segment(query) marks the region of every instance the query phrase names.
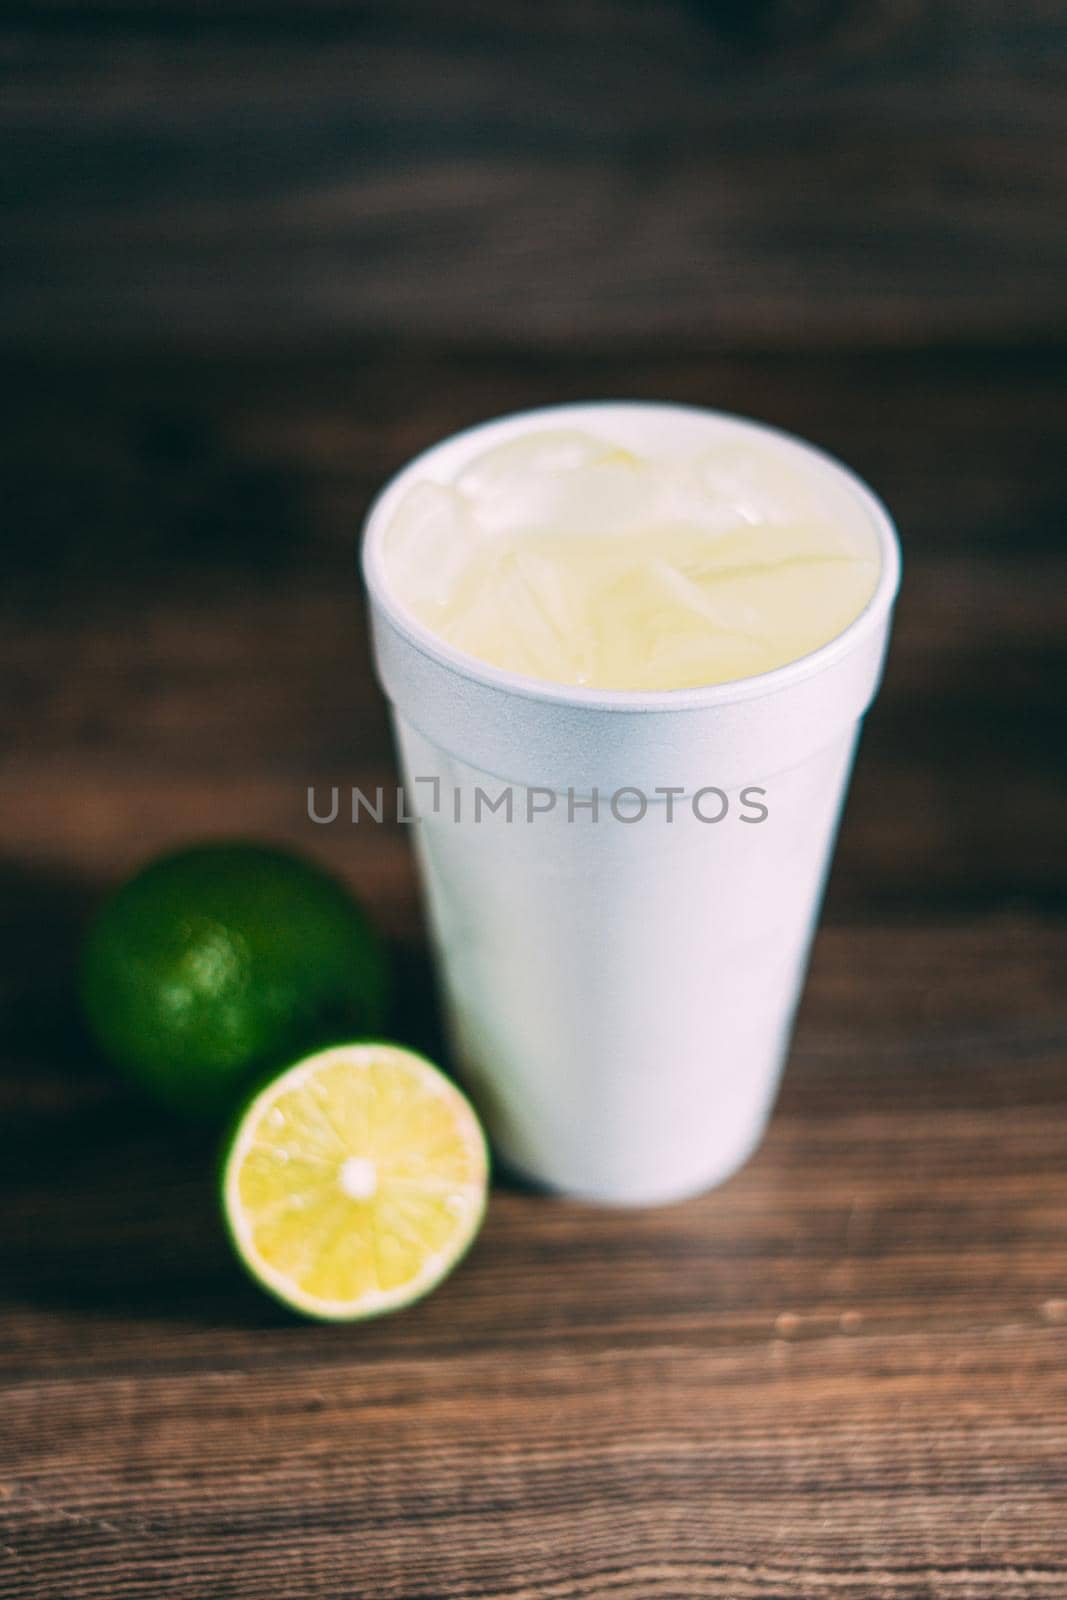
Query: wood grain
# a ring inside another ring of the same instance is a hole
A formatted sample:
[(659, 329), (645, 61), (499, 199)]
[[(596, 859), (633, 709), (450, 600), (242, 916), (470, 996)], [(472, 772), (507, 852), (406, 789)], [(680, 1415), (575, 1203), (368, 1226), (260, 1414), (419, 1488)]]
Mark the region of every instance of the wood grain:
[[(1067, 950), (1063, 783), (1065, 417), (1056, 349), (716, 354), (697, 350), (585, 354), (374, 341), (320, 354), (23, 355), (8, 368), (13, 410), (0, 444), (10, 524), (1, 615), (7, 693), (0, 707), (0, 1128), (0, 1595), (7, 1600), (670, 1600), (1045, 1600), (1067, 1594)], [(358, 1329), (304, 1327), (258, 1294), (232, 1263), (217, 1220), (213, 1150), (128, 1099), (84, 1044), (70, 998), (77, 938), (100, 888), (175, 838), (237, 830), (292, 840), (344, 872), (392, 939), (400, 973), (394, 1032), (437, 1054), (442, 1050), (405, 828), (316, 828), (304, 814), (306, 784), (394, 782), (383, 704), (370, 677), (353, 558), (354, 529), (375, 486), (412, 450), (466, 421), (515, 406), (593, 394), (659, 395), (731, 406), (806, 432), (867, 472), (899, 515), (907, 574), (890, 672), (866, 736), (783, 1094), (764, 1147), (737, 1178), (702, 1200), (656, 1212), (604, 1212), (497, 1185), (484, 1234), (454, 1279), (409, 1313)]]
[(482, 0), (391, 0), (390, 5), (258, 0), (208, 4), (50, 3), (7, 5), (0, 26), (5, 224), (0, 274), (7, 344), (41, 340), (106, 345), (119, 335), (201, 343), (385, 335), (541, 341), (556, 348), (669, 337), (761, 346), (1064, 335), (1062, 216), (1067, 189), (1063, 13), (1040, 0), (852, 0), (814, 5), (681, 0), (491, 5)]
[(473, 1257), (442, 1291), (402, 1318), (354, 1331), (293, 1325), (240, 1281), (218, 1235), (206, 1157), (120, 1103), (108, 1081), (59, 1067), (4, 1111), (13, 1150), (1, 1272), (9, 1307), (0, 1359), (4, 1424), (20, 1447), (0, 1508), (0, 1595), (283, 1595), (629, 1597), (1055, 1595), (1067, 1584), (1062, 1508), (1067, 1485), (1067, 1268), (1061, 926), (996, 920), (963, 934), (955, 927), (832, 929), (822, 935), (783, 1100), (764, 1149), (742, 1174), (707, 1199), (653, 1213), (607, 1212), (500, 1191)]

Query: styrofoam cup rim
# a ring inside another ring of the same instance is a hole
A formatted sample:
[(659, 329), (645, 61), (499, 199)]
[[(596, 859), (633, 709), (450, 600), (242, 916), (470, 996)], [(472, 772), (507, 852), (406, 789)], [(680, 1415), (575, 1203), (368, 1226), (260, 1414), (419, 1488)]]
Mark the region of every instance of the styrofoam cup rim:
[[(836, 457), (792, 433), (740, 415), (711, 408), (663, 401), (601, 400), (532, 408), (477, 423), (433, 444), (411, 459), (387, 481), (368, 509), (363, 525), (362, 572), (372, 601), (412, 648), (459, 676), (506, 694), (563, 706), (630, 713), (699, 710), (775, 694), (833, 666), (883, 624), (896, 595), (900, 579), (900, 550), (895, 526), (884, 504), (869, 486)], [(840, 634), (806, 655), (764, 673), (721, 683), (669, 690), (635, 690), (583, 687), (525, 676), (500, 668), (453, 647), (420, 622), (391, 591), (383, 559), (382, 536), (402, 493), (444, 453), (451, 453), (463, 442), (491, 444), (495, 436), (514, 434), (527, 425), (588, 423), (605, 411), (625, 409), (703, 416), (791, 446), (826, 471), (857, 501), (877, 540), (880, 562), (878, 582), (864, 609)]]

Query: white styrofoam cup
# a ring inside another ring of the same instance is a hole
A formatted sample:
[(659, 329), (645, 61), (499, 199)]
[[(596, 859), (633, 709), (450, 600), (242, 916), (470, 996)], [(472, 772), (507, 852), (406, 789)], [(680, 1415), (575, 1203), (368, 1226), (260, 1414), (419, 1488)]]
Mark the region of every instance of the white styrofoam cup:
[[(456, 1061), (505, 1164), (551, 1189), (592, 1200), (636, 1204), (664, 1202), (702, 1191), (733, 1173), (757, 1147), (776, 1093), (860, 724), (879, 682), (900, 566), (895, 530), (882, 504), (848, 469), (809, 445), (754, 422), (699, 408), (640, 402), (599, 402), (529, 411), (469, 429), (420, 454), (387, 485), (367, 515), (363, 552), (377, 669), (391, 706), (407, 792), (421, 819), (414, 832)], [(640, 452), (690, 454), (725, 437), (746, 436), (798, 460), (878, 554), (881, 572), (869, 604), (842, 634), (809, 655), (763, 675), (708, 687), (646, 692), (582, 688), (526, 678), (465, 655), (434, 635), (390, 592), (381, 541), (402, 495), (417, 481), (452, 482), (470, 459), (513, 436), (556, 426), (581, 428)]]

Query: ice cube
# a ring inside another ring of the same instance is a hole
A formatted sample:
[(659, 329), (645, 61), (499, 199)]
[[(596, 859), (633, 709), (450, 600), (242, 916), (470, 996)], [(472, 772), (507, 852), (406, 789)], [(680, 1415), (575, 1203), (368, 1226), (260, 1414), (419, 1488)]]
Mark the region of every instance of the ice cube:
[(649, 575), (682, 606), (718, 631), (752, 637), (759, 637), (765, 632), (764, 619), (757, 608), (704, 586), (665, 561), (657, 560), (648, 565)]
[(684, 494), (689, 515), (695, 524), (714, 532), (801, 520), (817, 516), (818, 508), (813, 486), (803, 474), (776, 454), (741, 442), (720, 445), (693, 458), (689, 473), (679, 474), (679, 494)]
[(383, 547), (390, 578), (396, 589), (417, 612), (442, 610), (453, 603), (464, 573), (483, 542), (482, 534), (467, 513), (463, 501), (454, 489), (424, 481), (413, 486), (402, 499), (388, 527)]
[(520, 553), (505, 546), (483, 571), (482, 581), (465, 591), (463, 605), (456, 609), (443, 632), (453, 645), (509, 671), (555, 680), (565, 680), (573, 670), (566, 637), (560, 630), (551, 599), (538, 592), (520, 569)]
[(457, 479), (457, 489), (466, 499), (479, 526), (492, 533), (561, 532), (572, 534), (619, 532), (649, 519), (656, 481), (647, 463), (624, 449), (577, 430), (554, 429), (532, 434), (497, 447), (472, 462)]

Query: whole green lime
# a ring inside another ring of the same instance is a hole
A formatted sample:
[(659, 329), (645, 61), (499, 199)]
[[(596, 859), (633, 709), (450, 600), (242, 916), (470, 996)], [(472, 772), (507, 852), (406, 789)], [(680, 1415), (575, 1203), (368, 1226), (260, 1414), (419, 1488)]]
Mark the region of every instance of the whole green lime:
[(90, 1030), (104, 1053), (160, 1102), (189, 1115), (223, 1113), (257, 1075), (303, 1051), (382, 1026), (387, 984), (382, 946), (359, 906), (340, 882), (298, 856), (252, 843), (224, 842), (190, 848), (156, 860), (119, 888), (104, 905), (89, 934), (84, 953), (81, 993)]

